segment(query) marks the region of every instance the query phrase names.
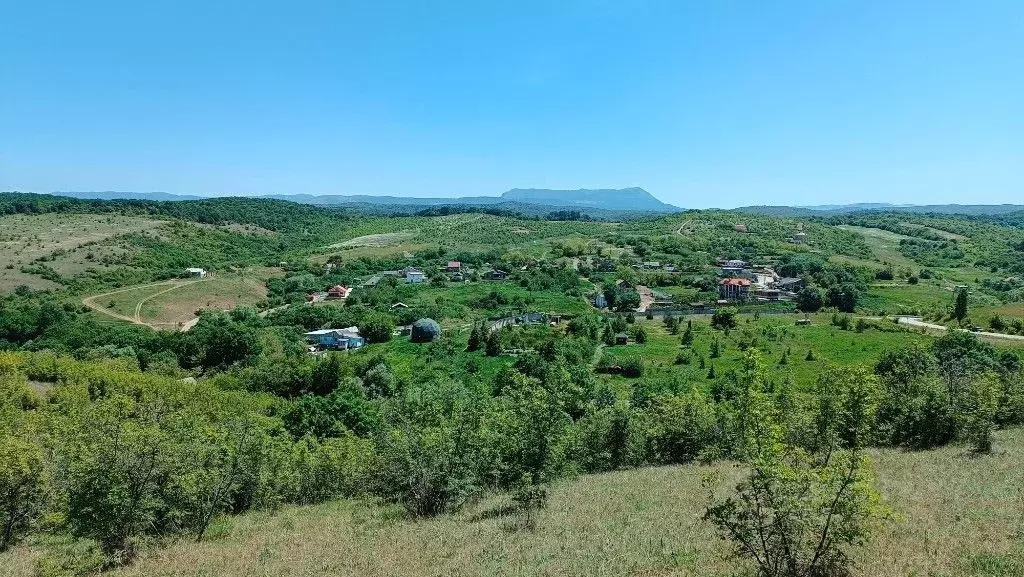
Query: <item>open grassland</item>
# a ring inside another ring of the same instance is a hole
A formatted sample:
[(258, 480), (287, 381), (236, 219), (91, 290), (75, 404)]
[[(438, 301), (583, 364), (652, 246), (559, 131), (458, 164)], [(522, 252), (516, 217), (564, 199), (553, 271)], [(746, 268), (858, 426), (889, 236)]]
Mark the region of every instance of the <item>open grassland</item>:
[(161, 329), (177, 329), (195, 319), (197, 310), (228, 310), (241, 306), (252, 306), (266, 298), (266, 279), (280, 272), (276, 269), (262, 268), (239, 272), (226, 272), (203, 279), (182, 279), (125, 288), (84, 298), (82, 303), (107, 317)]
[(164, 221), (141, 217), (113, 215), (63, 214), (44, 214), (40, 215), (12, 215), (0, 217), (0, 292), (7, 292), (20, 285), (25, 285), (31, 288), (55, 288), (57, 284), (34, 275), (20, 272), (20, 267), (41, 261), (62, 275), (75, 274), (90, 268), (103, 268), (127, 251), (117, 247), (103, 245), (104, 241), (118, 234), (151, 230), (164, 226)]
[[(108, 573), (113, 576), (238, 577), (255, 575), (292, 576), (504, 576), (621, 575), (719, 577), (736, 574), (743, 566), (727, 558), (727, 546), (714, 537), (713, 528), (702, 520), (707, 491), (700, 482), (705, 473), (718, 472), (715, 491), (727, 491), (743, 472), (727, 462), (711, 466), (686, 465), (609, 473), (560, 482), (553, 488), (547, 508), (539, 513), (534, 530), (522, 529), (505, 511), (510, 499), (502, 495), (487, 497), (457, 513), (424, 520), (412, 520), (393, 507), (353, 501), (338, 501), (318, 506), (286, 508), (274, 516), (259, 512), (219, 522), (214, 535), (201, 543), (185, 540), (145, 553), (135, 565)], [(1019, 472), (1024, 459), (1024, 430), (997, 432), (995, 454), (981, 457), (967, 456), (963, 447), (952, 446), (932, 451), (872, 450), (879, 488), (893, 514), (865, 547), (853, 551), (855, 577), (945, 576), (950, 577), (1017, 577), (1024, 574), (1024, 479)], [(0, 577), (28, 577), (34, 574), (35, 549), (24, 544), (0, 559)]]
[(905, 267), (914, 269), (919, 268), (918, 264), (901, 253), (898, 248), (901, 240), (912, 238), (907, 236), (880, 229), (848, 225), (840, 225), (839, 228), (862, 235), (866, 243), (871, 250), (877, 261), (897, 267)]
[[(685, 387), (709, 381), (708, 374), (714, 365), (716, 378), (722, 378), (727, 372), (742, 367), (745, 349), (753, 347), (761, 351), (771, 365), (774, 378), (790, 378), (800, 386), (811, 386), (826, 365), (847, 366), (871, 364), (885, 351), (929, 340), (926, 335), (896, 327), (889, 321), (877, 321), (874, 326), (863, 331), (844, 330), (830, 324), (829, 315), (813, 315), (811, 326), (796, 326), (796, 315), (764, 315), (759, 320), (750, 315), (739, 315), (739, 327), (726, 333), (711, 329), (708, 316), (693, 317), (694, 343), (690, 346), (682, 346), (680, 341), (686, 325), (685, 319), (678, 335), (671, 335), (660, 320), (648, 321), (639, 317), (635, 322), (643, 324), (648, 336), (648, 342), (606, 347), (605, 354), (608, 360), (619, 362), (632, 358), (639, 358), (645, 367), (645, 378), (677, 381)], [(629, 378), (604, 376), (618, 384), (629, 383)], [(719, 350), (718, 357), (714, 357), (715, 341)], [(806, 360), (809, 350), (813, 354), (814, 360)], [(680, 355), (687, 360), (683, 363), (676, 363)]]
[(424, 285), (406, 304), (410, 306), (433, 307), (454, 313), (448, 324), (461, 324), (465, 320), (479, 317), (481, 312), (485, 312), (479, 303), (494, 291), (509, 302), (501, 308), (521, 312), (550, 312), (568, 314), (579, 314), (592, 309), (582, 297), (572, 296), (556, 290), (532, 291), (510, 282), (485, 282), (475, 283), (456, 283), (442, 287)]
[(253, 306), (267, 297), (265, 280), (276, 272), (272, 269), (260, 269), (245, 273), (219, 273), (201, 282), (184, 285), (175, 290), (157, 294), (152, 296), (141, 303), (140, 314), (141, 319), (148, 324), (166, 327), (173, 327), (193, 319), (197, 310), (228, 310), (241, 306)]

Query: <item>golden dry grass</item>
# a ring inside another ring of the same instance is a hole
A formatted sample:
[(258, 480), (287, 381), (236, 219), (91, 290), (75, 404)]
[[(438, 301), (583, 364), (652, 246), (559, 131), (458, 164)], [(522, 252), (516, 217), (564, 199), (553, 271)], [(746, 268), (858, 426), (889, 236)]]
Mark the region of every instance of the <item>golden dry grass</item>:
[[(498, 514), (507, 497), (487, 498), (457, 514), (426, 520), (408, 520), (394, 508), (341, 500), (320, 506), (287, 508), (276, 515), (252, 514), (233, 519), (220, 537), (201, 543), (183, 541), (145, 553), (134, 566), (110, 573), (116, 576), (367, 576), (560, 576), (565, 575), (720, 576), (736, 574), (741, 566), (724, 558), (727, 550), (701, 518), (706, 496), (699, 479), (710, 467), (694, 465), (643, 469), (583, 477), (558, 484), (553, 490), (548, 508), (540, 514), (536, 530), (510, 530), (511, 520)], [(970, 457), (961, 446), (915, 453), (887, 449), (871, 453), (882, 493), (896, 514), (871, 543), (855, 553), (857, 576), (967, 576), (1010, 577), (1024, 575), (1024, 429), (998, 432), (995, 455)], [(35, 550), (23, 545), (0, 559), (0, 577), (32, 576)], [(742, 472), (728, 463), (712, 467), (725, 474), (724, 488)]]

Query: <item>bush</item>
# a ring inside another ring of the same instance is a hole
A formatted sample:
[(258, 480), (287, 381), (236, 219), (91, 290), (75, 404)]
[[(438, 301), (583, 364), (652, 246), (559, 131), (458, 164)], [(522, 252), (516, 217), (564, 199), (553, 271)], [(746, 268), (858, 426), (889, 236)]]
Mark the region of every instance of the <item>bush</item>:
[(738, 323), (736, 318), (737, 314), (737, 310), (732, 307), (725, 307), (716, 310), (711, 319), (711, 326), (716, 329), (723, 330), (728, 330), (736, 327)]
[(44, 495), (43, 486), (43, 454), (39, 446), (12, 435), (1, 435), (0, 440), (0, 553), (4, 552), (20, 537), (30, 529), (42, 507)]
[(835, 419), (832, 410), (819, 421), (824, 424), (818, 435), (818, 447), (813, 451), (786, 443), (785, 429), (779, 418), (787, 411), (765, 389), (759, 357), (753, 352), (747, 360), (743, 405), (746, 409), (741, 457), (750, 471), (731, 496), (721, 499), (713, 493), (704, 517), (716, 527), (721, 536), (731, 541), (736, 555), (755, 564), (759, 575), (783, 577), (839, 576), (848, 574), (850, 547), (863, 543), (870, 535), (875, 522), (886, 513), (876, 490), (870, 465), (862, 451), (872, 425), (877, 394), (870, 380), (861, 378), (840, 379), (833, 394), (835, 414), (843, 415), (843, 419)]
[(390, 316), (383, 313), (375, 312), (366, 315), (360, 323), (358, 327), (361, 336), (371, 343), (381, 343), (389, 341), (391, 338), (395, 327), (393, 319)]

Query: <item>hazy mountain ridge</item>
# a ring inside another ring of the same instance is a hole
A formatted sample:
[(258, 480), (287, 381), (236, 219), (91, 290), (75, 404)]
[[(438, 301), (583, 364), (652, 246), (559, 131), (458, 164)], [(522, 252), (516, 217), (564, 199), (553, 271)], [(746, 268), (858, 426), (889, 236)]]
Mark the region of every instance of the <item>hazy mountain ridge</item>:
[(793, 206), (775, 206), (763, 205), (738, 207), (736, 211), (775, 216), (799, 217), (812, 216), (829, 216), (859, 212), (903, 212), (945, 214), (976, 215), (998, 215), (1024, 211), (1024, 205), (1004, 204), (992, 205), (974, 204), (968, 205), (954, 204), (932, 205), (899, 205), (884, 203), (858, 203), (847, 205)]
[[(381, 206), (393, 211), (398, 208), (451, 206), (484, 207), (493, 206), (515, 210), (532, 207), (537, 208), (526, 212), (541, 212), (555, 208), (639, 213), (643, 212), (676, 213), (682, 209), (662, 202), (645, 190), (635, 187), (623, 189), (589, 189), (567, 190), (537, 189), (512, 189), (498, 196), (440, 197), (407, 197), (368, 195), (340, 195), (278, 194), (260, 195), (255, 198), (268, 198), (321, 206), (346, 206), (355, 208)], [(100, 199), (105, 200), (126, 199), (174, 201), (179, 200), (194, 200), (213, 197), (190, 195), (179, 195), (162, 192), (86, 192), (55, 192), (54, 195), (83, 199)]]

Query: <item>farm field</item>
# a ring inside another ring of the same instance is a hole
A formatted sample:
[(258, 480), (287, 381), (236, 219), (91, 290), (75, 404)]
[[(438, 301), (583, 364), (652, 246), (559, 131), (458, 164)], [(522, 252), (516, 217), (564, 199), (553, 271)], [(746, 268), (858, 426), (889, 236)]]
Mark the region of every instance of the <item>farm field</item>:
[[(307, 507), (287, 507), (276, 514), (254, 513), (219, 521), (216, 538), (200, 543), (185, 539), (143, 556), (134, 566), (109, 573), (116, 577), (174, 577), (274, 575), (283, 577), (325, 574), (348, 576), (471, 576), (650, 575), (712, 577), (734, 574), (742, 567), (726, 558), (726, 545), (714, 537), (713, 528), (701, 519), (707, 494), (700, 480), (713, 470), (721, 475), (715, 490), (722, 491), (738, 478), (734, 464), (724, 462), (711, 466), (688, 465), (606, 473), (562, 481), (552, 487), (548, 506), (539, 513), (535, 530), (515, 529), (514, 518), (502, 513), (509, 499), (502, 495), (487, 496), (460, 512), (427, 520), (411, 520), (395, 508), (348, 500)], [(928, 451), (875, 450), (870, 453), (882, 494), (894, 513), (873, 541), (855, 551), (853, 577), (904, 577), (908, 575), (940, 575), (952, 577), (1013, 577), (1024, 574), (1024, 502), (1018, 464), (1024, 461), (1024, 430), (1014, 429), (996, 434), (996, 454), (971, 458), (958, 446)], [(24, 545), (0, 558), (1, 577), (31, 577), (37, 552)]]

